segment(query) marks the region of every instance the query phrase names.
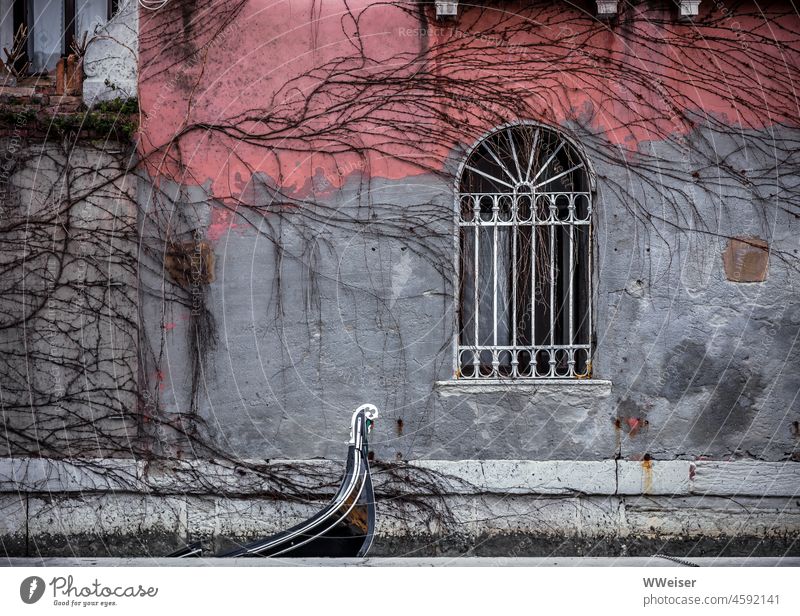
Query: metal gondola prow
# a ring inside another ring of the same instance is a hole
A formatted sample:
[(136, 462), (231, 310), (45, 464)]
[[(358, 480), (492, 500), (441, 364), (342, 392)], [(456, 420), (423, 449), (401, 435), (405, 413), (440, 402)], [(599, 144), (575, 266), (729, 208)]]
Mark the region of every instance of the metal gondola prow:
[[(379, 415), (377, 407), (371, 404), (363, 404), (354, 411), (351, 429), (351, 447), (359, 449), (362, 453), (361, 462), (364, 469), (365, 485), (363, 496), (358, 505), (366, 515), (366, 530), (363, 542), (356, 556), (361, 558), (366, 556), (374, 540), (375, 522), (375, 511), (374, 492), (369, 465), (368, 437), (372, 430), (375, 422)], [(359, 425), (359, 417), (363, 423)]]
[[(354, 411), (351, 421), (351, 431), (349, 444), (360, 448), (362, 444), (360, 439), (366, 439), (371, 431), (375, 421), (379, 414), (376, 406), (371, 404), (363, 404)], [(359, 424), (358, 421), (363, 421), (363, 430)]]
[[(354, 411), (351, 421), (351, 431), (344, 477), (336, 494), (327, 506), (307, 520), (273, 536), (247, 544), (219, 556), (227, 557), (365, 557), (374, 539), (375, 521), (374, 494), (368, 459), (368, 437), (378, 416), (377, 408), (371, 404), (363, 404)], [(176, 551), (169, 556), (182, 557), (200, 556), (200, 551), (196, 544)]]

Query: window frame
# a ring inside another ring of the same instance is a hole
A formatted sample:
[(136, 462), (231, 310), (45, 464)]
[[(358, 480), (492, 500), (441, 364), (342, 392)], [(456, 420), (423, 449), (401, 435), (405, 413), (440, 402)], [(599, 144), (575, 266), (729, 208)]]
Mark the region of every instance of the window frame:
[[(453, 185), (453, 297), (453, 321), (454, 327), (452, 345), (452, 382), (490, 385), (494, 383), (517, 383), (534, 385), (538, 383), (570, 383), (595, 380), (592, 370), (593, 357), (596, 351), (595, 318), (596, 296), (596, 256), (597, 246), (595, 234), (596, 228), (596, 203), (597, 191), (596, 174), (590, 159), (581, 144), (562, 129), (534, 120), (521, 120), (504, 123), (486, 131), (467, 148), (462, 151)], [(588, 327), (589, 345), (587, 362), (588, 372), (586, 376), (570, 376), (556, 377), (535, 375), (535, 369), (529, 376), (503, 376), (499, 375), (485, 376), (462, 376), (459, 353), (461, 328), (461, 273), (461, 185), (467, 165), (475, 152), (489, 138), (502, 131), (521, 127), (529, 127), (551, 132), (573, 149), (583, 166), (588, 184), (588, 190), (591, 208), (589, 219), (588, 274), (588, 284), (587, 295), (589, 306), (589, 323)]]
[[(30, 63), (29, 74), (33, 75), (47, 69), (34, 69), (33, 64), (38, 49), (36, 45), (35, 33), (37, 26), (35, 11), (32, 0), (11, 0), (10, 9), (12, 27), (11, 40), (2, 42), (10, 48), (13, 44), (14, 37), (21, 25), (26, 26), (28, 32), (27, 39), (24, 49), (24, 57), (19, 60), (20, 67), (26, 63)], [(76, 23), (80, 13), (78, 4), (75, 0), (51, 1), (61, 14), (61, 23), (58, 55), (51, 53), (48, 58), (63, 58), (72, 54), (72, 41), (80, 41), (83, 32), (76, 32)], [(104, 27), (118, 14), (121, 7), (121, 0), (105, 0), (105, 12), (105, 20)], [(96, 33), (86, 30), (88, 40)], [(42, 27), (40, 22), (38, 28)]]

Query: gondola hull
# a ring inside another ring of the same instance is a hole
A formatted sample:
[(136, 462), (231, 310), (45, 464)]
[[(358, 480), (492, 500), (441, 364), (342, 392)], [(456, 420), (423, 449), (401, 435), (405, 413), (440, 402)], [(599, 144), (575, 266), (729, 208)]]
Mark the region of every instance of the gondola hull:
[(331, 503), (310, 519), (276, 535), (241, 547), (222, 555), (222, 557), (356, 557), (365, 555), (372, 541), (375, 517), (373, 489), (365, 451), (360, 451), (351, 445), (348, 457), (348, 468), (339, 490)]
[[(367, 436), (377, 415), (375, 407), (371, 405), (363, 405), (353, 413), (351, 428), (351, 438), (344, 477), (336, 494), (329, 504), (309, 519), (282, 532), (267, 538), (241, 546), (218, 556), (227, 558), (250, 557), (362, 557), (366, 555), (373, 541), (375, 522), (374, 491), (369, 469)], [(171, 554), (176, 557), (191, 557), (202, 555), (195, 543)]]

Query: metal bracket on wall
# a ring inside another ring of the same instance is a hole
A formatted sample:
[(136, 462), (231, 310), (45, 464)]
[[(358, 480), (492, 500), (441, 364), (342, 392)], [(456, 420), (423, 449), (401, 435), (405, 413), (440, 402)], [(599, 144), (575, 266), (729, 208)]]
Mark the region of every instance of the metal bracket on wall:
[(685, 20), (690, 20), (698, 15), (701, 0), (679, 0), (680, 19)]
[(617, 16), (619, 0), (597, 0), (597, 14), (600, 19), (611, 19)]
[(435, 1), (437, 19), (456, 17), (458, 10), (458, 0), (454, 1)]

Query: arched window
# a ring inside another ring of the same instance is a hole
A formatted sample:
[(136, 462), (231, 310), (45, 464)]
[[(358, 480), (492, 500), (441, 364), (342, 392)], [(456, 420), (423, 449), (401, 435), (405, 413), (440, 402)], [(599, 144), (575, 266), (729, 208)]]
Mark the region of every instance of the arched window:
[(474, 147), (465, 162), (458, 181), (458, 217), (460, 258), (457, 363), (459, 378), (587, 378), (591, 376), (592, 337), (591, 282), (592, 201), (589, 170), (575, 147), (556, 131), (532, 123), (498, 128)]

